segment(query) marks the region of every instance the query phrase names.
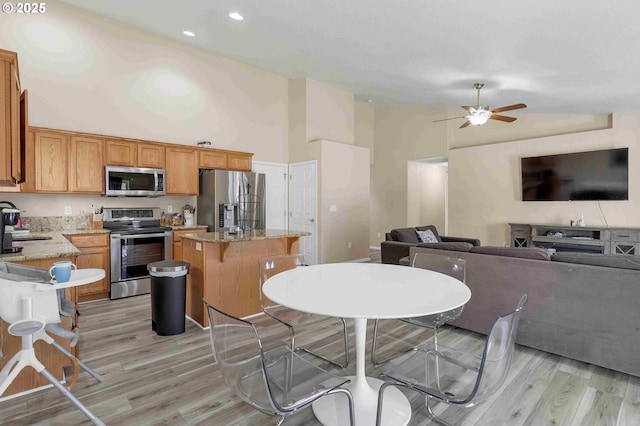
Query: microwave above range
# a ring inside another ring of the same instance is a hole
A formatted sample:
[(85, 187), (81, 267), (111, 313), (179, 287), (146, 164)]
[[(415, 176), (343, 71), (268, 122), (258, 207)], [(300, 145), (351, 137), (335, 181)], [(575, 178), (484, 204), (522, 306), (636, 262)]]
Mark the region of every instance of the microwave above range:
[(166, 174), (164, 169), (142, 168), (111, 166), (105, 166), (106, 191), (104, 195), (109, 196), (153, 197), (166, 195)]

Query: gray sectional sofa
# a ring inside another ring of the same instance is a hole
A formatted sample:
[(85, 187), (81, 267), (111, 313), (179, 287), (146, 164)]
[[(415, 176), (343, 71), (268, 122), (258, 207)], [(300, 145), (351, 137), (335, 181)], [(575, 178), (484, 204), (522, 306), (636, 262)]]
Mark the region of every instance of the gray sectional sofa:
[(399, 260), (409, 255), (410, 248), (422, 244), (416, 231), (423, 231), (430, 230), (434, 235), (438, 242), (428, 244), (438, 244), (438, 248), (445, 250), (464, 250), (474, 246), (480, 246), (480, 240), (473, 238), (441, 236), (434, 225), (423, 226), (394, 229), (385, 235), (386, 240), (381, 243), (381, 257), (382, 263), (393, 264), (399, 264)]
[[(640, 262), (639, 256), (568, 253), (557, 253), (552, 256), (542, 248), (471, 247), (467, 250), (447, 251), (425, 244), (410, 248), (410, 254), (423, 253), (455, 256), (467, 260), (466, 283), (473, 293), (462, 316), (451, 324), (486, 335), (496, 317), (512, 309), (524, 293), (528, 294), (528, 303), (522, 313), (517, 340), (520, 344), (637, 376), (640, 376)], [(407, 259), (400, 263), (409, 264)]]

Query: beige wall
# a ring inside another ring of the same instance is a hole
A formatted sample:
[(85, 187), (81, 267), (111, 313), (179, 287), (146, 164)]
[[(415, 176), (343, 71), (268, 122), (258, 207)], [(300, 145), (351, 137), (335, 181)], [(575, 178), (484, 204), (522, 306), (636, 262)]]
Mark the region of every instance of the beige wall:
[(354, 144), (354, 98), (353, 94), (317, 81), (306, 79), (306, 136), (308, 141), (323, 139), (348, 144)]
[(640, 114), (629, 114), (613, 113), (612, 128), (532, 139), (526, 139), (527, 133), (524, 128), (517, 141), (449, 150), (449, 234), (481, 238), (484, 245), (501, 245), (509, 242), (508, 222), (555, 224), (565, 224), (583, 214), (587, 225), (605, 226), (596, 201), (549, 202), (521, 202), (520, 157), (624, 147), (629, 147), (629, 201), (605, 201), (599, 202), (609, 226), (640, 226), (640, 188), (637, 184), (640, 178), (640, 170), (633, 165), (640, 164)]
[(380, 241), (384, 240), (385, 233), (394, 228), (407, 226), (408, 211), (407, 166), (408, 161), (447, 156), (447, 126), (434, 125), (431, 121), (442, 117), (442, 110), (419, 108), (375, 107), (374, 115), (375, 162), (371, 168), (371, 217), (370, 242), (372, 246), (379, 246)]
[(356, 101), (354, 111), (354, 137), (355, 145), (367, 148), (370, 152), (370, 163), (374, 164), (374, 106), (366, 102)]
[(441, 235), (447, 235), (446, 217), (447, 175), (447, 167), (440, 164), (432, 164), (415, 161), (409, 161), (407, 173), (407, 226), (413, 226), (426, 225), (430, 224), (435, 225)]
[[(330, 263), (369, 258), (369, 237), (370, 215), (369, 197), (370, 189), (369, 162), (369, 149), (361, 147), (321, 140), (310, 144), (319, 145), (320, 157), (318, 164), (319, 193), (318, 200), (318, 209), (321, 226), (319, 233), (319, 250), (318, 257), (319, 263)], [(335, 212), (330, 211), (331, 206), (337, 207)]]
[(0, 27), (0, 47), (18, 52), (21, 80), (30, 93), (29, 118), (32, 125), (193, 145), (200, 140), (211, 140), (214, 147), (253, 152), (257, 160), (279, 162), (285, 161), (287, 145), (287, 79), (120, 23), (95, 16), (57, 2), (47, 2), (47, 14), (30, 16), (14, 14), (3, 15)]

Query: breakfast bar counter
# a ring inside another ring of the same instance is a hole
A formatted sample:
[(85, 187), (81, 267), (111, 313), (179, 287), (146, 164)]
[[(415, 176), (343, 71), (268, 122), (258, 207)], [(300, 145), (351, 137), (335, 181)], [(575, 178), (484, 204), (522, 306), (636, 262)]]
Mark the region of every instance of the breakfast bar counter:
[(202, 299), (226, 312), (239, 317), (244, 317), (262, 312), (259, 297), (259, 276), (258, 259), (265, 256), (299, 253), (299, 238), (310, 235), (306, 232), (279, 230), (242, 232), (237, 234), (218, 232), (183, 234), (182, 260), (190, 263), (190, 272), (187, 278), (186, 315), (204, 327), (209, 326)]

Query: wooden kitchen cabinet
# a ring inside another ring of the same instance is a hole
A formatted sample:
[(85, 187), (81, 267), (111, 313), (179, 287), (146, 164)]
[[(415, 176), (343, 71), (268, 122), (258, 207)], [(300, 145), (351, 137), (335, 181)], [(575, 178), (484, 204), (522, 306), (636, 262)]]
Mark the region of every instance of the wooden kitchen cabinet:
[(109, 240), (109, 234), (103, 234), (70, 235), (66, 237), (72, 244), (81, 251), (75, 262), (78, 269), (95, 268), (103, 269), (105, 272), (105, 277), (100, 281), (90, 284), (77, 287), (77, 302), (84, 302), (93, 300), (109, 298), (110, 292), (110, 263)]
[(207, 232), (207, 226), (201, 226), (199, 227), (181, 230), (173, 230), (173, 260), (182, 260), (182, 235), (186, 234), (195, 233), (200, 233)]
[(119, 140), (106, 140), (105, 145), (105, 165), (114, 165), (135, 167), (137, 163), (137, 156), (138, 152), (137, 147), (137, 143), (133, 141)]
[(35, 174), (35, 192), (67, 192), (69, 188), (68, 181), (69, 139), (67, 135), (61, 133), (36, 131), (34, 135), (34, 150)]
[(137, 143), (137, 156), (138, 160), (136, 164), (140, 167), (165, 169), (165, 147), (159, 145), (144, 143)]
[(18, 183), (24, 181), (23, 171), (24, 157), (24, 147), (25, 137), (24, 130), (26, 126), (27, 103), (26, 92), (23, 96), (20, 84), (17, 55), (16, 53), (0, 49), (0, 186), (14, 187)]
[(245, 153), (240, 153), (234, 152), (228, 154), (228, 168), (231, 170), (248, 171), (252, 171), (252, 158), (253, 154)]
[(199, 151), (199, 167), (203, 169), (227, 169), (228, 158), (227, 153), (212, 149), (209, 151)]
[(185, 149), (172, 147), (166, 149), (166, 191), (167, 195), (197, 195), (198, 191), (198, 157), (196, 149), (183, 148)]
[(82, 136), (71, 136), (70, 141), (70, 148), (69, 179), (70, 185), (69, 189), (71, 192), (92, 193), (104, 193), (104, 169), (103, 162), (104, 140), (99, 138), (86, 137)]

